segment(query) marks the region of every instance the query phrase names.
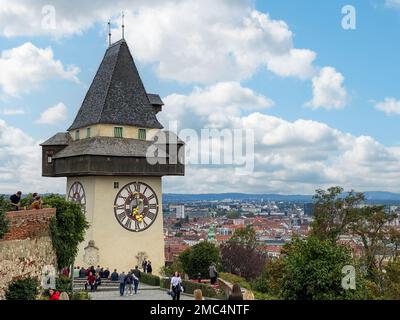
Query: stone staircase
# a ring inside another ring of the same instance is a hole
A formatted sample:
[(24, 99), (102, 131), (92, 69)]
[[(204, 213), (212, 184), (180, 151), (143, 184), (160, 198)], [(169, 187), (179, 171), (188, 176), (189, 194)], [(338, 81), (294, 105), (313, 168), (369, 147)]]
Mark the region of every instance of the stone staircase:
[[(119, 281), (112, 281), (108, 279), (102, 279), (102, 284), (98, 287), (97, 291), (119, 291)], [(86, 278), (75, 278), (73, 282), (73, 290), (75, 291), (84, 290), (84, 286), (86, 282)], [(140, 283), (139, 287), (141, 291), (142, 290), (158, 290), (161, 288)], [(88, 286), (88, 291), (90, 291), (90, 286)]]

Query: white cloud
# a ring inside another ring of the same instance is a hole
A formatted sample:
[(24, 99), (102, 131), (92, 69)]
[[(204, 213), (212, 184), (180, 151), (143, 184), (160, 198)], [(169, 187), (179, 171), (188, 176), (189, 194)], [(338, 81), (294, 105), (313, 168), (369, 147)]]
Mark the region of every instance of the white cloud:
[(331, 67), (325, 67), (321, 69), (319, 74), (312, 79), (313, 87), (313, 99), (306, 104), (314, 109), (322, 108), (327, 109), (338, 109), (343, 108), (347, 105), (349, 98), (346, 90), (343, 85), (344, 81), (344, 76)]
[(42, 49), (37, 47), (31, 43), (28, 42), (20, 46), (9, 50), (2, 51), (0, 58), (0, 87), (5, 95), (18, 96), (22, 93), (28, 93), (32, 90), (38, 88), (41, 83), (47, 80), (56, 79), (64, 79), (72, 81), (79, 82), (77, 76), (79, 69), (74, 66), (64, 67), (60, 60), (54, 60), (53, 52), (51, 48)]
[(63, 121), (66, 120), (67, 116), (67, 107), (61, 102), (56, 105), (52, 107), (49, 108), (42, 113), (40, 117), (36, 122), (40, 124), (58, 124)]
[(188, 95), (173, 94), (163, 98), (167, 106), (165, 113), (161, 113), (160, 119), (165, 123), (170, 120), (179, 120), (185, 116), (185, 126), (193, 128), (197, 128), (199, 124), (204, 124), (209, 127), (221, 128), (227, 125), (232, 117), (241, 116), (242, 112), (266, 109), (273, 106), (274, 102), (270, 99), (264, 96), (256, 94), (253, 90), (243, 87), (239, 82), (223, 82), (204, 88), (196, 88)]
[(294, 35), (285, 21), (272, 19), (269, 14), (255, 10), (253, 1), (249, 0), (173, 0), (169, 1), (153, 0), (117, 0), (112, 2), (104, 0), (92, 1), (68, 1), (56, 0), (52, 1), (56, 14), (56, 28), (42, 28), (43, 17), (42, 8), (49, 3), (45, 0), (38, 0), (34, 2), (27, 0), (16, 0), (12, 1), (0, 0), (0, 32), (9, 37), (20, 35), (48, 35), (56, 37), (68, 36), (82, 33), (97, 23), (102, 23), (105, 30), (105, 21), (114, 16), (113, 22), (118, 26), (113, 32), (113, 40), (120, 39), (120, 11), (126, 10), (126, 38), (134, 52), (136, 58), (145, 63), (152, 64), (161, 78), (187, 83), (208, 84), (223, 81), (239, 81), (251, 77), (259, 68), (266, 68), (279, 76), (307, 79), (313, 76), (313, 62), (316, 55), (313, 51), (306, 49), (295, 49), (293, 42)]
[(386, 6), (391, 8), (400, 9), (400, 0), (385, 0), (385, 4)]
[[(361, 191), (373, 190), (396, 191), (400, 177), (400, 148), (385, 146), (368, 136), (356, 136), (333, 128), (321, 122), (302, 119), (291, 121), (258, 112), (256, 108), (247, 108), (247, 110), (239, 110), (225, 121), (221, 129), (253, 129), (255, 138), (254, 151), (255, 166), (253, 172), (245, 177), (236, 174), (236, 166), (227, 164), (219, 166), (199, 165), (188, 165), (185, 177), (166, 177), (166, 188), (170, 192), (204, 193), (211, 192), (284, 193), (313, 193), (316, 188), (326, 188), (333, 185), (341, 185), (347, 189), (354, 188)], [(210, 89), (203, 92), (197, 92), (187, 95), (174, 95), (166, 98), (166, 114), (177, 105), (177, 109), (185, 112), (176, 112), (173, 117), (182, 124), (187, 128), (196, 128), (200, 137), (199, 129), (210, 127), (212, 120), (206, 114), (213, 105), (209, 96)], [(223, 116), (223, 105), (227, 106), (235, 104), (228, 96), (222, 103), (216, 103), (215, 114)], [(223, 152), (224, 145), (214, 144), (210, 154)], [(188, 150), (196, 148), (195, 141), (187, 141)], [(200, 138), (200, 153), (204, 153), (202, 142)]]
[(393, 98), (387, 97), (383, 102), (379, 102), (375, 104), (375, 108), (378, 110), (385, 112), (388, 115), (396, 114), (400, 114), (400, 101)]
[(297, 77), (304, 80), (312, 77), (315, 73), (313, 62), (316, 57), (316, 53), (310, 50), (306, 49), (291, 49), (288, 54), (273, 57), (267, 62), (268, 69), (280, 76), (285, 77)]
[(25, 110), (17, 108), (6, 108), (1, 111), (0, 114), (7, 116), (17, 115), (21, 115), (25, 114)]
[(39, 145), (40, 142), (35, 140), (20, 129), (8, 125), (4, 120), (0, 119), (0, 193), (11, 193), (20, 190), (25, 193), (38, 191), (42, 193), (47, 192), (64, 192), (65, 186), (64, 179), (50, 179), (41, 177), (41, 149)]

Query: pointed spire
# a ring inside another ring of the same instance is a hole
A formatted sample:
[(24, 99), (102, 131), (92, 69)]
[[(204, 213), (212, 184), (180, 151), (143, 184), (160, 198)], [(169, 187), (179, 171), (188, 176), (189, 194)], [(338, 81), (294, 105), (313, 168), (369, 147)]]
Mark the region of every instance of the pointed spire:
[(124, 11), (122, 11), (122, 39), (124, 39), (124, 34), (125, 28), (124, 19), (125, 21), (124, 17), (125, 19)]
[(111, 46), (111, 22), (109, 19), (108, 23), (108, 27), (109, 33), (108, 32), (109, 42), (109, 46)]

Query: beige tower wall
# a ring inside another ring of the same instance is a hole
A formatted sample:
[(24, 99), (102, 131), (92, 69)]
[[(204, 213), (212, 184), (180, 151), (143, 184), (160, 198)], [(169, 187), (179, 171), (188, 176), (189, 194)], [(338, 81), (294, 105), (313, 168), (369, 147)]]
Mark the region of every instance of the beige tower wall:
[[(99, 265), (120, 271), (127, 271), (133, 268), (137, 263), (136, 255), (142, 251), (146, 252), (153, 268), (153, 273), (158, 274), (160, 269), (165, 264), (164, 251), (163, 222), (162, 207), (162, 186), (160, 177), (118, 177), (95, 176), (91, 177), (69, 177), (67, 180), (67, 194), (72, 184), (77, 181), (81, 183), (85, 189), (86, 199), (86, 214), (90, 227), (86, 233), (85, 241), (80, 246), (78, 255), (75, 262), (75, 266), (80, 266), (89, 267), (84, 261), (84, 249), (90, 240), (95, 240), (95, 245), (99, 250)], [(114, 214), (114, 205), (115, 197), (123, 186), (134, 181), (139, 181), (148, 184), (153, 189), (157, 196), (159, 204), (159, 210), (155, 221), (147, 230), (140, 232), (131, 232), (123, 228), (118, 222)], [(114, 182), (119, 182), (119, 189), (114, 189)]]

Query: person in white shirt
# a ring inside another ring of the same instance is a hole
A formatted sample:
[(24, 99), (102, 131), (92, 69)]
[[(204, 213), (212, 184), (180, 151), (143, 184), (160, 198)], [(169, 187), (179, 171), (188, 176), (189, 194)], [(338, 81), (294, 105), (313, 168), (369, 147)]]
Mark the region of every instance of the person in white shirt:
[(171, 278), (171, 282), (170, 289), (173, 293), (173, 300), (180, 300), (180, 294), (182, 290), (182, 280), (179, 274), (179, 272), (175, 272), (174, 276)]

